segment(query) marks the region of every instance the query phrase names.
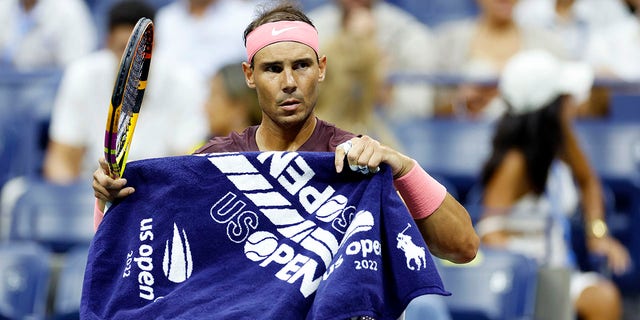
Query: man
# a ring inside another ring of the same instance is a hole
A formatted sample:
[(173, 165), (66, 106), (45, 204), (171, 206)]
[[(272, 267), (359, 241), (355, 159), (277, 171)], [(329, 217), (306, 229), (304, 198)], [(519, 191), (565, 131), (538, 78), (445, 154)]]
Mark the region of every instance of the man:
[[(327, 57), (318, 55), (318, 34), (312, 23), (301, 11), (289, 4), (282, 4), (258, 16), (247, 28), (244, 33), (248, 59), (242, 66), (248, 86), (256, 89), (263, 116), (261, 125), (248, 128), (240, 134), (233, 133), (226, 137), (215, 137), (195, 153), (238, 151), (325, 151), (335, 152), (335, 169), (341, 173), (346, 165), (355, 170), (375, 172), (377, 167), (383, 163), (389, 165), (394, 175), (394, 184), (407, 205), (432, 253), (437, 256), (456, 263), (470, 262), (475, 256), (479, 241), (467, 212), (441, 185), (420, 168), (415, 160), (390, 148), (367, 136), (360, 137), (340, 129), (315, 117), (313, 112), (318, 96), (318, 85), (325, 77)], [(99, 169), (94, 172), (93, 189), (98, 200), (96, 206), (96, 225), (100, 223), (106, 202), (127, 196), (134, 192), (133, 187), (126, 187), (127, 180), (111, 178), (105, 159), (101, 159)]]

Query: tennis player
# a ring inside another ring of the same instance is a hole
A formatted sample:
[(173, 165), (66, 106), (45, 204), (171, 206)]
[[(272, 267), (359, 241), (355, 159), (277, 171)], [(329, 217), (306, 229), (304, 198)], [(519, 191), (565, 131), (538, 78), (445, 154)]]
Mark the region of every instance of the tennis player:
[[(327, 65), (327, 57), (319, 55), (318, 32), (305, 14), (293, 5), (282, 3), (260, 14), (245, 30), (244, 37), (248, 60), (242, 64), (247, 85), (256, 90), (262, 112), (261, 124), (225, 137), (215, 137), (195, 153), (263, 151), (300, 151), (335, 152), (335, 171), (351, 170), (365, 172), (376, 172), (378, 166), (384, 163), (390, 166), (394, 176), (394, 184), (417, 224), (431, 252), (438, 257), (457, 263), (467, 263), (475, 257), (479, 242), (466, 209), (446, 191), (445, 187), (424, 171), (415, 160), (366, 136), (358, 136), (317, 118), (313, 113), (318, 97), (318, 85), (324, 78)], [(101, 222), (106, 202), (127, 196), (134, 192), (134, 188), (126, 186), (126, 179), (112, 179), (105, 160), (100, 159), (100, 166), (93, 174), (93, 186), (96, 198), (95, 227)]]

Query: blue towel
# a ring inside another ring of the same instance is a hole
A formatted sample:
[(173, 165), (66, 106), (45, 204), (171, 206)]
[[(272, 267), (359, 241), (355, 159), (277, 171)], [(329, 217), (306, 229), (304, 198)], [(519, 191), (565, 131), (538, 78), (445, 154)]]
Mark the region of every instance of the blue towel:
[(384, 165), (379, 173), (367, 176), (351, 172), (336, 174), (333, 153), (249, 152), (195, 155), (143, 160), (129, 163), (124, 177), (137, 191), (122, 201), (114, 203), (108, 211), (91, 244), (84, 281), (80, 317), (87, 319), (345, 319), (355, 316), (369, 316), (379, 319), (397, 319), (412, 299), (423, 294), (447, 295), (427, 247), (410, 215), (393, 188), (391, 171)]

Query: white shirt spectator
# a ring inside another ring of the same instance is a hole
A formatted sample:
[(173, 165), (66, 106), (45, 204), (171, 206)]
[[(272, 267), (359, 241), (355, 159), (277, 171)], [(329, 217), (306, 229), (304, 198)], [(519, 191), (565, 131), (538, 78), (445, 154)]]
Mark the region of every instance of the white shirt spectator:
[[(624, 1), (620, 0), (575, 0), (571, 10), (576, 19), (583, 21), (592, 26), (597, 28), (608, 25), (613, 22), (623, 19), (629, 16), (629, 12), (625, 7)], [(527, 25), (545, 26), (551, 24), (556, 17), (555, 8), (555, 0), (519, 0), (514, 9), (514, 16), (515, 20), (522, 24)]]
[(254, 13), (254, 5), (249, 2), (238, 0), (214, 0), (201, 17), (196, 17), (189, 13), (189, 0), (177, 0), (176, 1), (159, 9), (156, 15), (155, 50), (162, 53), (170, 60), (186, 64), (197, 70), (202, 71), (203, 75), (208, 78), (212, 77), (218, 69), (227, 63), (246, 60), (246, 53), (242, 37), (245, 28), (250, 23)]
[[(200, 143), (206, 139), (208, 129), (204, 112), (204, 102), (206, 98), (206, 83), (195, 75), (154, 54), (148, 80), (148, 84), (130, 149), (129, 160), (184, 154), (188, 154)], [(105, 49), (94, 53), (72, 64), (65, 72), (55, 101), (50, 128), (50, 136), (51, 140), (68, 145), (86, 148), (81, 172), (82, 176), (90, 177), (96, 166), (96, 159), (104, 156), (104, 135), (108, 109), (119, 61), (119, 57)]]
[(25, 11), (20, 0), (2, 0), (0, 4), (0, 66), (13, 68), (23, 71), (48, 68), (61, 68), (78, 58), (83, 56), (95, 50), (97, 44), (95, 27), (87, 5), (81, 0), (38, 0), (31, 10)]
[(575, 0), (567, 16), (562, 17), (556, 13), (555, 0), (520, 0), (514, 8), (514, 19), (521, 25), (526, 27), (543, 28), (558, 34), (567, 50), (569, 58), (580, 60), (584, 60), (588, 44), (599, 40), (594, 34), (614, 23), (628, 17), (630, 13), (625, 8), (623, 2), (619, 0)]
[(595, 40), (589, 43), (587, 57), (587, 61), (593, 65), (600, 77), (611, 77), (629, 81), (640, 81), (640, 18), (632, 16), (631, 18), (623, 19), (602, 30), (595, 35)]

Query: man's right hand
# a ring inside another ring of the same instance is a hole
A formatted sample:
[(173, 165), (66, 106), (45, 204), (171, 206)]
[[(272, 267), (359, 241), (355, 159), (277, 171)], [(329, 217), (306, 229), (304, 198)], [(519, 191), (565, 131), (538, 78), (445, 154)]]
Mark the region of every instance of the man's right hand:
[(126, 187), (127, 179), (119, 178), (114, 178), (111, 174), (105, 158), (99, 158), (99, 167), (93, 174), (93, 188), (95, 197), (100, 201), (101, 208), (104, 213), (104, 205), (108, 202), (112, 202), (119, 198), (123, 198), (131, 194), (136, 190), (132, 187)]

